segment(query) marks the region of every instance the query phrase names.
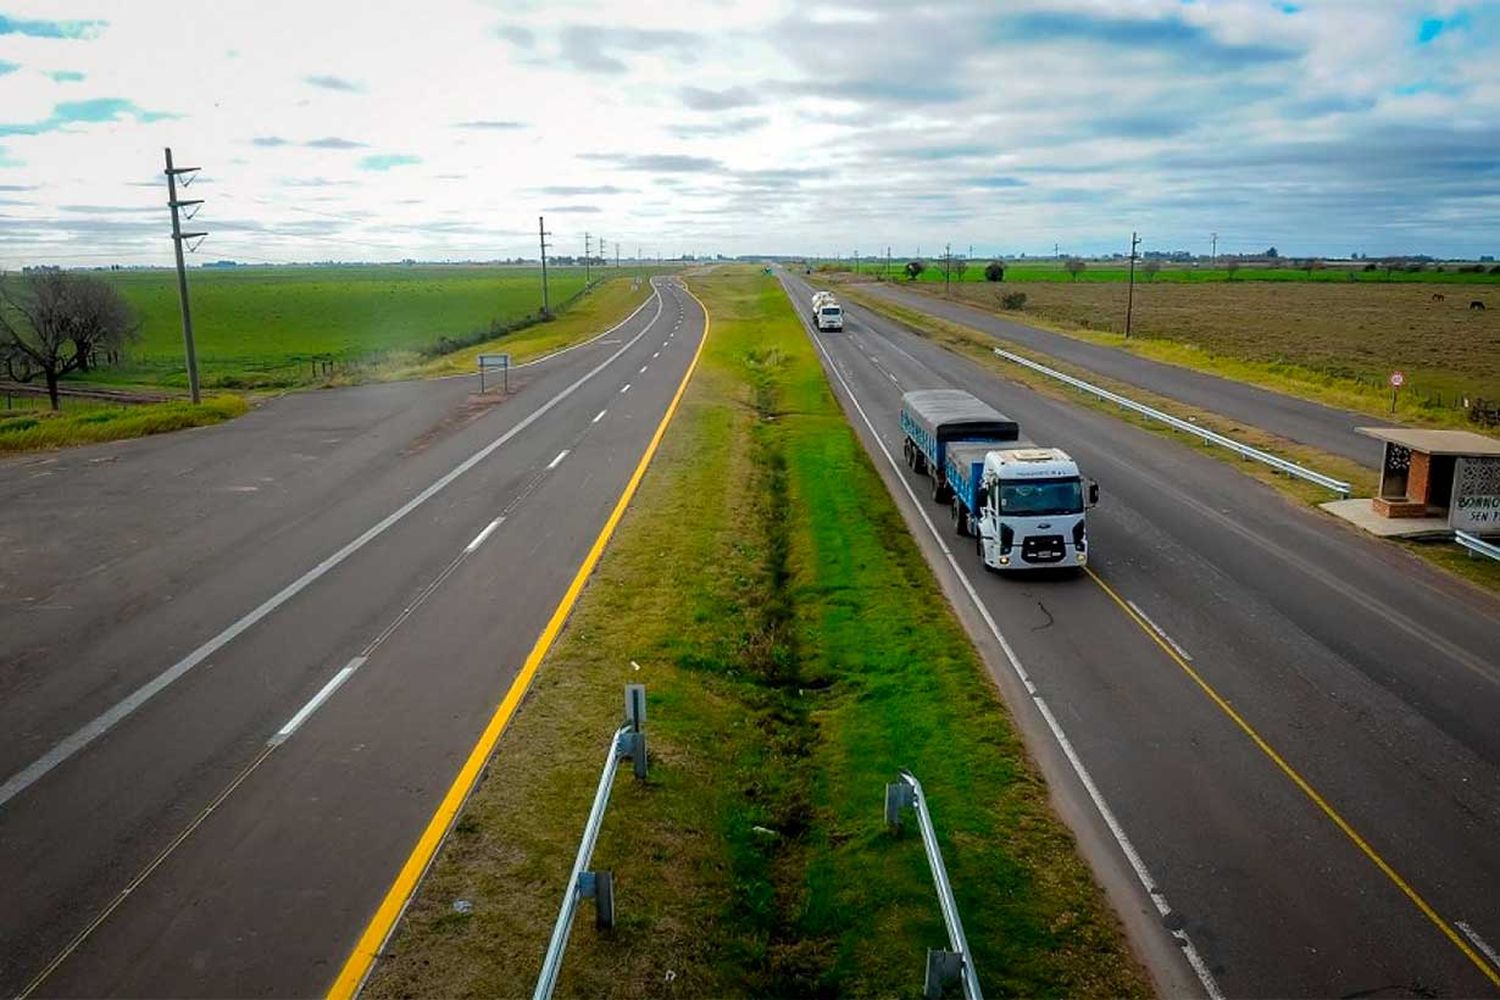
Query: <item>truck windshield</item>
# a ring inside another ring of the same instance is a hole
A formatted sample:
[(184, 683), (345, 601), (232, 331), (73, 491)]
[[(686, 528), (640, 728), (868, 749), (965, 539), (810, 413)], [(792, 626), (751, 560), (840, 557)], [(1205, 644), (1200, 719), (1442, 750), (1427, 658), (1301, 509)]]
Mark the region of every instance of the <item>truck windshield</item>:
[(1000, 487), (1000, 511), (1002, 515), (1019, 516), (1042, 516), (1080, 513), (1084, 508), (1081, 481), (1077, 478), (1059, 478), (1009, 482), (1001, 482)]
[(840, 307), (826, 307), (822, 309), (822, 315), (827, 316), (835, 316), (840, 315), (841, 311)]

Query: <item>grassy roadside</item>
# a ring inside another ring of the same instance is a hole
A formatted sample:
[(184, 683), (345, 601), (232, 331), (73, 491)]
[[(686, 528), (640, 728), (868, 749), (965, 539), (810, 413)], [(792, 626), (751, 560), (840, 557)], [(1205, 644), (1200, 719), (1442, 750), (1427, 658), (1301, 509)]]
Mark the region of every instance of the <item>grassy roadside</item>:
[(74, 446), (146, 436), (219, 423), (243, 415), (250, 405), (240, 396), (222, 395), (207, 398), (198, 406), (186, 401), (94, 407), (78, 411), (28, 411), (0, 418), (0, 454)]
[[(1331, 406), (1370, 415), (1373, 421), (1486, 431), (1470, 422), (1454, 402), (1462, 394), (1490, 396), (1483, 386), (1494, 386), (1494, 368), (1484, 343), (1495, 343), (1489, 326), (1463, 334), (1443, 326), (1424, 302), (1400, 302), (1400, 313), (1382, 318), (1383, 335), (1375, 340), (1362, 340), (1352, 324), (1371, 320), (1348, 317), (1327, 330), (1325, 319), (1310, 320), (1272, 286), (1252, 290), (1262, 297), (1237, 304), (1248, 311), (1279, 310), (1278, 337), (1254, 337), (1261, 327), (1246, 323), (1247, 332), (1236, 339), (1218, 329), (1176, 330), (1176, 313), (1157, 318), (1158, 330), (1127, 339), (1098, 316), (1097, 305), (1028, 302), (1025, 312), (1006, 311), (975, 288), (964, 287), (954, 294), (965, 304), (1003, 318), (1158, 361), (1197, 370)], [(1382, 383), (1388, 367), (1373, 378), (1356, 372), (1371, 368), (1377, 355), (1407, 358), (1393, 365), (1407, 372), (1409, 387), (1399, 394), (1393, 415), (1389, 389)], [(1347, 305), (1337, 298), (1304, 305), (1308, 309), (1337, 318)], [(917, 283), (914, 290), (941, 298), (940, 287)], [(1429, 392), (1411, 389), (1419, 384), (1449, 405), (1435, 404)], [(1153, 287), (1137, 287), (1141, 298), (1158, 293)], [(1270, 359), (1252, 356), (1273, 351), (1287, 356)], [(1340, 322), (1348, 324), (1342, 337), (1332, 334)], [(1092, 320), (1074, 322), (1072, 314), (1094, 316)], [(1340, 295), (1352, 294), (1348, 288), (1336, 287)], [(1382, 287), (1374, 291), (1383, 295), (1394, 290)], [(1461, 313), (1466, 326), (1472, 317)], [(1298, 323), (1313, 326), (1303, 332)], [(1410, 331), (1398, 336), (1392, 330)]]
[[(426, 359), (416, 354), (389, 355), (368, 364), (341, 368), (310, 387), (330, 388), (371, 382), (426, 378), (475, 372), (478, 353), (509, 352), (517, 365), (576, 344), (619, 323), (651, 295), (650, 283), (621, 278), (606, 281), (584, 294), (555, 320), (530, 326), (487, 342)], [(183, 401), (115, 406), (91, 406), (86, 409), (56, 413), (33, 409), (0, 417), (0, 454), (74, 446), (150, 435), (222, 422), (245, 413), (252, 403), (244, 397), (226, 394), (209, 397), (199, 407)]]
[(775, 281), (749, 269), (718, 269), (693, 281), (715, 320), (703, 361), (651, 472), (557, 645), (367, 987), (368, 995), (518, 995), (531, 989), (626, 681), (647, 684), (653, 773), (646, 783), (619, 778), (594, 863), (615, 873), (619, 925), (604, 935), (580, 912), (559, 991), (574, 996), (916, 995), (927, 947), (942, 945), (943, 931), (918, 838), (884, 832), (880, 795), (899, 767), (910, 766), (926, 784), (981, 977), (992, 994), (1143, 996), (1149, 989), (1067, 832), (1048, 809), (1046, 793), (975, 654), (826, 385), (812, 348)]
[[(846, 288), (841, 289), (848, 299), (891, 318), (998, 373), (1037, 392), (1078, 405), (1089, 406), (1148, 431), (1198, 449), (1271, 486), (1299, 503), (1311, 506), (1337, 498), (1313, 483), (1283, 475), (1260, 463), (1245, 461), (1232, 453), (1062, 385), (1052, 379), (996, 357), (991, 349), (1003, 342), (991, 335)], [(1352, 484), (1352, 496), (1373, 496), (1378, 486), (1378, 473), (1353, 461), (1183, 403), (1066, 363), (1012, 343), (1003, 343), (1008, 350), (1170, 414)], [(1469, 558), (1466, 552), (1449, 543), (1392, 540), (1395, 545), (1489, 591), (1500, 593), (1500, 563), (1487, 559)]]
[(357, 368), (346, 378), (350, 381), (384, 381), (475, 373), (480, 353), (511, 353), (513, 364), (521, 364), (572, 345), (614, 326), (649, 298), (652, 290), (648, 281), (641, 281), (638, 286), (630, 278), (616, 278), (604, 282), (589, 290), (552, 321), (541, 323), (468, 347), (428, 359), (405, 356), (385, 359), (366, 371)]

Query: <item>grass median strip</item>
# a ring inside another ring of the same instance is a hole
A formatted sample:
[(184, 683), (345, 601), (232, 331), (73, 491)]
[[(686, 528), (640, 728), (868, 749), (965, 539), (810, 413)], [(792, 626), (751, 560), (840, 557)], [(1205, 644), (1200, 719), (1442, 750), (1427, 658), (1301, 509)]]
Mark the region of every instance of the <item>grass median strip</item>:
[(619, 720), (624, 682), (647, 684), (653, 772), (646, 783), (619, 778), (594, 863), (615, 873), (619, 925), (601, 934), (584, 913), (575, 927), (559, 991), (567, 995), (726, 996), (916, 994), (927, 949), (946, 941), (919, 839), (884, 832), (882, 786), (907, 765), (925, 782), (980, 975), (991, 992), (1033, 995), (1142, 995), (1148, 987), (1104, 901), (1056, 817), (988, 678), (826, 385), (812, 347), (775, 282), (751, 269), (720, 269), (693, 282), (714, 316), (714, 331), (697, 375), (630, 512), (448, 842), (366, 989), (370, 995), (522, 994), (531, 990), (588, 807), (604, 743)]
[(196, 405), (186, 401), (94, 407), (74, 412), (28, 411), (0, 417), (0, 454), (104, 442), (145, 436), (219, 423), (243, 414), (249, 409), (246, 401), (238, 396), (224, 395), (209, 398)]

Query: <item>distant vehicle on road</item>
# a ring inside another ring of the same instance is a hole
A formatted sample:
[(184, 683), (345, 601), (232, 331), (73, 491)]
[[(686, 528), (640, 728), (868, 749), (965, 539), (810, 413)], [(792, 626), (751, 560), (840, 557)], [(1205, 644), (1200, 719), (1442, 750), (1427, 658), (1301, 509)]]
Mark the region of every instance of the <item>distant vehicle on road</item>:
[(959, 535), (975, 537), (978, 554), (986, 567), (997, 570), (1084, 566), (1087, 561), (1086, 508), (1098, 502), (1098, 485), (1084, 478), (1070, 455), (1058, 448), (1039, 447), (1021, 438), (1019, 424), (963, 390), (921, 390), (904, 394), (900, 418), (906, 462), (914, 471), (931, 476), (933, 501), (948, 504)]
[(842, 330), (844, 324), (842, 308), (832, 293), (827, 291), (816, 291), (812, 297), (813, 318), (817, 329), (821, 331), (834, 330)]

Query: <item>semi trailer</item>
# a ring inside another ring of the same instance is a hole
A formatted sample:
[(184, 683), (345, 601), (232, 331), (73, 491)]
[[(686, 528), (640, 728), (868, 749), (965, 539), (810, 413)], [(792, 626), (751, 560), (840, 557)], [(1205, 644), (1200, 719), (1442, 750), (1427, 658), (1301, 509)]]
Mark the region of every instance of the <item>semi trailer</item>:
[(1085, 510), (1098, 502), (1098, 485), (1082, 476), (1074, 460), (1062, 449), (1037, 446), (1021, 438), (1019, 424), (962, 390), (924, 390), (904, 394), (901, 413), (904, 453), (912, 470), (932, 477), (931, 498), (948, 505), (958, 535), (974, 537), (977, 551), (985, 567), (998, 570), (1085, 566), (1089, 557)]

